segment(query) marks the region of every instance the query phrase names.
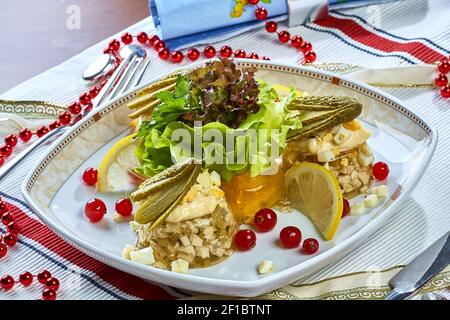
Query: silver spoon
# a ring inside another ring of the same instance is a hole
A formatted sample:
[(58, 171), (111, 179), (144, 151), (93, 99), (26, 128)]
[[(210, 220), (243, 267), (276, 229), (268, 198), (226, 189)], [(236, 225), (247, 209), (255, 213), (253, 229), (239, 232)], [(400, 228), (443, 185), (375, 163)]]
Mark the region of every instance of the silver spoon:
[(113, 70), (115, 66), (115, 59), (113, 55), (107, 54), (103, 54), (93, 61), (86, 69), (83, 73), (82, 76), (83, 79), (88, 81), (95, 80), (99, 79), (107, 74)]
[(429, 292), (422, 295), (421, 300), (447, 300), (447, 299), (444, 295), (437, 293), (433, 292)]

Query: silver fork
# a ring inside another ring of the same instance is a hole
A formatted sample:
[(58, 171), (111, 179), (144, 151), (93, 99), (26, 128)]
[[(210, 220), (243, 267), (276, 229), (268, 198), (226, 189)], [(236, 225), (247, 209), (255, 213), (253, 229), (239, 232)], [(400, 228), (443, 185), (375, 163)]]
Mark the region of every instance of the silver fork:
[[(142, 47), (135, 45), (129, 45), (128, 48), (131, 49), (128, 56), (125, 58), (99, 93), (92, 101), (93, 109), (97, 108), (105, 103), (110, 101), (119, 95), (124, 93), (130, 89), (137, 87), (140, 83), (145, 73), (150, 61), (145, 58), (145, 51)], [(58, 136), (70, 129), (72, 126), (62, 126), (52, 131), (32, 144), (5, 164), (0, 170), (0, 181), (16, 166), (26, 158), (30, 153), (53, 137)]]

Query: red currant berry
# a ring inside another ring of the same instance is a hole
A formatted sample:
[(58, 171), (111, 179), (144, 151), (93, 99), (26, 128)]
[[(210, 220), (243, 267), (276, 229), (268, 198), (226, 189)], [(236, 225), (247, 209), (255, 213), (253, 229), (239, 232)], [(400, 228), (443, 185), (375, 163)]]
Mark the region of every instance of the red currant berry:
[(277, 27), (278, 27), (277, 23), (273, 21), (267, 21), (266, 24), (266, 31), (270, 33), (273, 33), (277, 31)]
[(122, 42), (126, 45), (130, 44), (131, 42), (132, 44), (133, 38), (131, 34), (127, 32), (128, 33), (124, 33), (121, 37)]
[(170, 57), (170, 53), (169, 49), (165, 48), (160, 48), (158, 52), (158, 56), (161, 58), (159, 59), (166, 60)]
[(20, 139), (24, 142), (26, 142), (30, 140), (32, 136), (32, 134), (31, 130), (27, 128), (23, 128), (19, 133), (19, 135)]
[(309, 52), (306, 52), (304, 56), (305, 62), (310, 63), (314, 62), (315, 61), (317, 57), (315, 52), (311, 51), (307, 51)]
[(51, 289), (45, 288), (43, 291), (42, 296), (42, 300), (51, 301), (56, 300), (57, 296), (57, 295), (56, 291)]
[(57, 291), (59, 289), (60, 285), (58, 279), (54, 278), (55, 277), (51, 277), (46, 280), (45, 285), (46, 288), (51, 289)]
[(81, 103), (75, 102), (70, 105), (69, 105), (68, 109), (70, 113), (76, 115), (80, 113), (82, 108), (80, 104)]
[(39, 138), (45, 135), (49, 132), (49, 129), (47, 127), (43, 126), (42, 126), (37, 129), (36, 134)]
[(16, 234), (16, 235), (20, 233), (21, 231), (21, 226), (15, 221), (8, 223), (7, 228), (8, 232)]
[(282, 32), (278, 33), (278, 37), (280, 42), (285, 43), (289, 41), (290, 39), (290, 33), (287, 31), (280, 31)]
[(438, 65), (438, 69), (440, 73), (445, 74), (449, 72), (450, 70), (450, 61), (448, 60), (442, 60)]
[(267, 9), (260, 7), (255, 10), (255, 17), (259, 20), (263, 20), (267, 19), (268, 13)]
[(197, 60), (200, 56), (200, 54), (199, 50), (195, 48), (192, 48), (188, 50), (187, 55), (190, 60), (193, 61)]
[(246, 52), (244, 50), (240, 49), (238, 50), (234, 53), (234, 56), (237, 58), (246, 58)]
[(100, 87), (96, 86), (95, 86), (90, 89), (89, 94), (92, 100), (93, 99), (99, 94), (99, 93), (101, 89)]
[(317, 252), (319, 248), (319, 243), (316, 239), (312, 238), (307, 238), (309, 239), (305, 239), (303, 243), (303, 252), (307, 254), (313, 254)]
[(448, 79), (446, 75), (444, 74), (438, 74), (435, 78), (435, 82), (436, 86), (441, 87), (442, 87), (448, 84)]
[(148, 35), (144, 32), (139, 32), (137, 35), (137, 39), (141, 44), (145, 44), (148, 40)]
[(13, 150), (11, 146), (6, 144), (0, 147), (0, 155), (1, 155), (6, 158), (10, 156), (12, 154)]
[(262, 232), (267, 232), (273, 230), (277, 222), (277, 215), (272, 209), (266, 208), (259, 210), (256, 214), (254, 218), (254, 223), (257, 229)]
[(153, 47), (154, 47), (154, 46), (157, 40), (158, 41), (161, 39), (156, 35), (152, 35), (154, 36), (151, 36), (148, 40), (149, 45)]
[(348, 200), (344, 198), (343, 201), (343, 211), (341, 216), (342, 218), (347, 216), (350, 212), (350, 205)]
[(86, 169), (85, 170), (83, 173), (82, 178), (85, 184), (90, 185), (95, 185), (97, 182), (98, 170), (94, 168), (90, 167)]
[(282, 229), (279, 236), (282, 244), (285, 248), (293, 248), (298, 247), (301, 241), (301, 231), (296, 227), (293, 226), (289, 226)]
[(229, 46), (223, 46), (220, 50), (220, 56), (226, 58), (230, 58), (233, 53), (233, 51), (231, 47)]
[(13, 213), (9, 212), (5, 212), (2, 216), (1, 219), (3, 224), (6, 226), (10, 223), (14, 221), (15, 219), (15, 215), (14, 217)]
[(441, 96), (444, 98), (450, 98), (450, 86), (448, 85), (443, 87), (442, 87), (440, 91)]
[(0, 201), (0, 218), (2, 218), (4, 214), (8, 213), (9, 209), (9, 207), (7, 203), (1, 200)]
[(115, 208), (116, 212), (122, 216), (126, 217), (131, 215), (133, 210), (133, 206), (131, 201), (127, 198), (123, 198), (125, 199), (119, 199), (115, 204)]
[(120, 48), (120, 42), (116, 39), (112, 39), (109, 43), (108, 48), (109, 48), (111, 52), (115, 52), (119, 50)]
[(267, 61), (270, 61), (270, 58), (266, 56), (264, 56), (260, 59)]
[(389, 169), (388, 165), (384, 162), (378, 162), (374, 164), (372, 170), (372, 176), (377, 180), (384, 180), (388, 177), (389, 173)]
[(248, 0), (248, 3), (253, 5), (257, 5), (259, 2), (259, 0)]
[(106, 206), (102, 200), (96, 198), (89, 200), (86, 204), (84, 210), (85, 215), (88, 219), (89, 220), (94, 223), (100, 221), (106, 213), (107, 209)]
[(1, 287), (5, 290), (9, 290), (12, 289), (15, 283), (15, 282), (12, 276), (8, 275), (4, 275), (0, 280)]
[(27, 287), (31, 285), (33, 281), (33, 276), (30, 272), (26, 271), (26, 272), (21, 273), (19, 277), (19, 282), (25, 287)]
[(240, 250), (248, 250), (252, 248), (256, 245), (256, 235), (252, 230), (246, 229), (244, 229), (237, 232), (234, 239), (235, 243)]
[(184, 54), (180, 51), (175, 51), (171, 53), (171, 60), (175, 63), (180, 63), (184, 58)]
[(293, 36), (291, 40), (291, 44), (296, 48), (300, 48), (301, 44), (302, 46), (303, 40), (301, 36)]
[(213, 58), (216, 54), (216, 49), (212, 46), (207, 46), (205, 47), (203, 52), (206, 58)]
[(6, 255), (8, 250), (7, 246), (3, 243), (0, 243), (0, 258), (2, 258)]
[(58, 117), (58, 118), (62, 125), (66, 125), (70, 123), (71, 117), (71, 116), (69, 112), (61, 112)]
[(11, 247), (15, 245), (17, 241), (17, 238), (16, 234), (12, 233), (7, 233), (3, 238), (4, 243), (8, 246)]
[(165, 42), (161, 40), (157, 40), (157, 42), (156, 40), (153, 46), (156, 51), (158, 51), (163, 48), (166, 48), (166, 46)]
[(44, 284), (46, 283), (47, 279), (51, 277), (51, 273), (50, 272), (46, 270), (42, 270), (37, 274), (37, 278), (39, 283)]
[(300, 49), (303, 53), (305, 53), (312, 50), (312, 44), (310, 42), (306, 41), (305, 41), (301, 44)]
[(8, 146), (14, 147), (16, 146), (18, 141), (17, 136), (16, 136), (12, 134), (8, 135), (4, 138), (5, 144), (10, 145)]
[(89, 94), (88, 93), (84, 93), (80, 95), (79, 100), (80, 104), (84, 106), (85, 105), (87, 105), (91, 103), (91, 98)]
[(248, 54), (247, 58), (252, 59), (259, 59), (259, 55), (253, 52)]
[(5, 162), (5, 157), (4, 156), (0, 154), (0, 166), (2, 166)]
[(60, 127), (61, 125), (60, 121), (59, 120), (55, 120), (53, 121), (49, 124), (49, 128), (50, 130), (54, 130)]

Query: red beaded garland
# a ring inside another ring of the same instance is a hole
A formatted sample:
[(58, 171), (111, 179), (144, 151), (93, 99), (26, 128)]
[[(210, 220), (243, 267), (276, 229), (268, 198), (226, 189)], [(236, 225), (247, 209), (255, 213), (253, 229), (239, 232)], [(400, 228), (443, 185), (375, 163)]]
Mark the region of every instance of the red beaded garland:
[(4, 138), (5, 144), (10, 145), (8, 146), (14, 147), (16, 146), (18, 141), (17, 136), (16, 136), (12, 134), (8, 135)]
[(43, 290), (42, 296), (42, 300), (46, 300), (51, 301), (56, 300), (57, 296), (57, 294), (55, 290), (49, 289), (47, 288)]
[(248, 54), (247, 58), (252, 59), (259, 59), (258, 53), (257, 55), (255, 52), (250, 53)]
[(248, 3), (254, 5), (258, 4), (259, 2), (259, 0), (248, 0)]
[(255, 10), (255, 17), (259, 20), (263, 20), (267, 19), (268, 13), (266, 8), (260, 7)]
[(116, 39), (112, 39), (109, 43), (108, 49), (109, 48), (111, 52), (115, 52), (120, 49), (120, 42)]
[(233, 53), (233, 51), (231, 47), (229, 46), (223, 46), (220, 50), (220, 56), (226, 58), (230, 58)]
[(278, 37), (280, 42), (285, 43), (289, 41), (290, 39), (290, 33), (287, 31), (280, 31), (282, 32), (278, 33)]
[(5, 157), (4, 156), (0, 154), (0, 166), (2, 166), (5, 162)]
[(273, 33), (277, 31), (277, 27), (278, 27), (277, 23), (273, 21), (267, 21), (265, 27), (266, 27), (266, 31), (270, 33)]
[(24, 128), (20, 130), (19, 134), (19, 138), (24, 142), (26, 142), (30, 140), (32, 136), (32, 134), (31, 130), (27, 128)]
[(13, 150), (11, 146), (6, 144), (0, 147), (0, 155), (2, 155), (4, 157), (8, 157), (12, 154)]
[(7, 246), (3, 243), (0, 243), (0, 258), (2, 258), (6, 255), (8, 250)]
[(211, 58), (215, 56), (216, 54), (216, 49), (212, 46), (206, 46), (204, 49), (203, 54), (204, 54), (206, 58)]
[(4, 275), (0, 280), (1, 287), (5, 290), (9, 290), (12, 289), (15, 283), (15, 282), (12, 276), (8, 275)]
[(444, 74), (438, 74), (435, 78), (435, 84), (440, 87), (447, 85), (448, 81), (448, 79), (446, 75)]
[(175, 63), (180, 63), (184, 58), (184, 54), (180, 51), (175, 51), (171, 53), (171, 60)]
[(12, 213), (7, 211), (7, 212), (4, 213), (1, 218), (3, 224), (6, 226), (10, 223), (13, 222), (15, 218), (13, 214)]
[(89, 104), (90, 102), (91, 104), (91, 98), (89, 94), (88, 93), (84, 93), (80, 95), (79, 100), (80, 104), (84, 106)]
[(450, 61), (448, 60), (443, 60), (438, 64), (438, 68), (439, 72), (445, 74), (449, 72), (450, 70)]
[(92, 99), (96, 97), (99, 93), (101, 89), (100, 87), (95, 86), (91, 88), (89, 92), (89, 94)]
[(82, 109), (81, 105), (79, 104), (81, 103), (75, 102), (71, 104), (70, 104), (68, 108), (69, 112), (72, 114), (76, 115), (80, 113)]
[(128, 33), (124, 33), (121, 37), (122, 42), (126, 45), (130, 44), (131, 42), (132, 44), (133, 38), (131, 34), (127, 32)]
[(300, 49), (301, 51), (305, 53), (312, 50), (312, 44), (310, 42), (306, 41), (305, 41), (301, 44)]
[(85, 107), (83, 114), (86, 115), (91, 111), (92, 111), (93, 107), (93, 105), (91, 102), (89, 105)]
[(442, 97), (445, 98), (450, 98), (450, 86), (448, 85), (443, 87), (442, 87), (440, 92)]
[(148, 35), (144, 32), (139, 32), (137, 35), (137, 39), (141, 44), (145, 44), (148, 40)]
[(27, 287), (31, 285), (33, 281), (33, 276), (30, 272), (26, 271), (26, 272), (21, 273), (19, 277), (19, 282), (25, 287)]
[(17, 241), (17, 235), (13, 233), (8, 233), (4, 236), (3, 237), (3, 241), (7, 246), (11, 247), (15, 245)]
[(200, 54), (199, 50), (195, 48), (192, 48), (188, 50), (187, 55), (190, 60), (193, 61), (197, 60), (200, 56)]
[(291, 40), (291, 44), (296, 48), (300, 48), (301, 44), (302, 46), (303, 40), (301, 36), (293, 36)]
[(153, 46), (155, 50), (159, 51), (161, 48), (165, 48), (166, 46), (165, 42), (161, 40), (156, 40)]
[(60, 285), (58, 280), (55, 278), (51, 277), (47, 279), (45, 283), (45, 287), (49, 289), (55, 290), (55, 291), (59, 289)]
[(234, 56), (237, 58), (246, 58), (246, 52), (244, 50), (240, 49), (238, 50), (234, 53)]
[(46, 283), (47, 279), (51, 277), (51, 273), (50, 272), (46, 270), (43, 270), (37, 274), (37, 278), (39, 282), (39, 283), (44, 284)]
[(20, 225), (15, 221), (10, 222), (7, 226), (7, 230), (12, 233), (17, 234), (19, 234), (21, 230), (21, 229)]
[(163, 47), (164, 48), (159, 49), (158, 54), (159, 57), (163, 60), (167, 60), (170, 56), (170, 52), (167, 48)]
[(60, 122), (62, 125), (66, 125), (70, 123), (71, 117), (71, 116), (69, 112), (61, 112), (58, 117)]
[(316, 53), (312, 51), (307, 51), (309, 52), (306, 52), (304, 56), (305, 62), (310, 63), (314, 62), (316, 59)]
[(37, 129), (36, 134), (39, 138), (45, 135), (49, 132), (49, 130), (46, 126), (42, 126)]
[(157, 40), (158, 41), (161, 39), (156, 35), (154, 35), (148, 39), (148, 42), (150, 46), (154, 47), (154, 46)]
[(60, 127), (61, 125), (60, 121), (56, 120), (52, 121), (49, 125), (49, 129), (51, 130), (54, 130)]

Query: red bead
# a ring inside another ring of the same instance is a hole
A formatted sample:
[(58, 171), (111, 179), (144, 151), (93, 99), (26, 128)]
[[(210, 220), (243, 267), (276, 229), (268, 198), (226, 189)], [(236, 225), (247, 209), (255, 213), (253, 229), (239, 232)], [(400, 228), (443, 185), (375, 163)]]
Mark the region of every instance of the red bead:
[(441, 96), (444, 98), (450, 98), (450, 86), (447, 85), (447, 86), (442, 87), (440, 91)]
[(165, 48), (166, 47), (165, 42), (161, 40), (157, 40), (157, 42), (156, 40), (153, 46), (156, 51), (158, 51), (162, 48)]
[(154, 47), (154, 46), (157, 40), (158, 41), (161, 39), (156, 35), (154, 35), (148, 39), (148, 42), (150, 46)]
[(80, 104), (83, 105), (89, 105), (87, 104), (91, 103), (91, 98), (89, 94), (87, 93), (82, 93), (84, 94), (80, 95), (79, 100)]
[(109, 44), (108, 49), (109, 47), (110, 51), (115, 52), (119, 50), (120, 48), (120, 42), (116, 39), (114, 39), (110, 41)]
[(1, 286), (4, 290), (8, 290), (12, 289), (15, 283), (14, 279), (13, 277), (9, 275), (6, 275), (2, 277), (0, 281)]
[(301, 241), (301, 232), (297, 227), (291, 226), (289, 226), (282, 229), (279, 236), (282, 244), (285, 248), (293, 248), (298, 247)]
[(385, 180), (388, 176), (390, 171), (388, 165), (384, 162), (378, 162), (374, 164), (372, 170), (372, 176), (377, 180)]
[(272, 209), (266, 208), (259, 210), (256, 214), (254, 218), (254, 223), (257, 229), (262, 232), (267, 232), (273, 230), (273, 229), (276, 225), (277, 221), (277, 215)]
[(158, 52), (159, 57), (163, 60), (167, 60), (170, 56), (170, 51), (166, 48), (161, 48)]
[(0, 149), (0, 155), (1, 155), (6, 158), (7, 157), (8, 157), (12, 154), (13, 150), (11, 146), (4, 144), (6, 145), (1, 146)]
[(258, 4), (259, 2), (259, 0), (248, 0), (248, 3), (254, 5)]
[(91, 103), (87, 106), (86, 106), (83, 112), (84, 117), (85, 116), (91, 111), (92, 111), (93, 107), (93, 104)]
[(207, 46), (205, 47), (203, 52), (206, 58), (211, 58), (215, 56), (216, 54), (216, 49), (212, 46)]
[(75, 115), (80, 113), (82, 108), (80, 104), (81, 103), (75, 102), (70, 105), (69, 105), (68, 109), (70, 113)]
[(108, 47), (104, 49), (103, 52), (105, 54), (113, 54), (114, 53), (112, 49), (113, 48)]
[(17, 235), (18, 234), (21, 232), (21, 228), (19, 224), (17, 222), (13, 221), (14, 222), (10, 222), (7, 226), (7, 229), (8, 231)]
[(42, 126), (37, 129), (36, 134), (39, 138), (45, 135), (49, 132), (49, 130), (46, 126)]
[(131, 201), (127, 198), (123, 198), (125, 199), (119, 199), (115, 204), (115, 208), (116, 212), (122, 216), (126, 217), (131, 215), (133, 210), (133, 206)]
[(5, 157), (4, 156), (0, 154), (0, 166), (2, 166), (5, 162)]
[(233, 51), (231, 47), (229, 46), (223, 46), (220, 50), (220, 56), (226, 58), (230, 58), (233, 53)]
[(252, 59), (259, 59), (259, 58), (258, 54), (257, 54), (253, 52), (251, 53), (249, 53), (247, 57), (247, 58)]
[(263, 20), (267, 19), (268, 13), (266, 8), (260, 7), (255, 10), (255, 17), (259, 20)]
[(180, 51), (175, 51), (171, 53), (171, 58), (172, 62), (176, 63), (180, 63), (184, 58), (184, 54)]
[(438, 64), (438, 68), (439, 72), (445, 74), (449, 72), (450, 70), (450, 61), (448, 60), (443, 60)]
[(25, 287), (27, 287), (31, 285), (33, 281), (33, 276), (30, 272), (26, 271), (26, 272), (21, 273), (19, 277), (19, 282)]
[(12, 134), (8, 135), (4, 138), (5, 144), (12, 146), (10, 147), (14, 147), (16, 146), (18, 141), (17, 136), (16, 136)]
[(96, 97), (99, 93), (101, 89), (100, 87), (96, 86), (95, 86), (90, 89), (89, 94), (91, 98), (92, 99)]
[(16, 234), (12, 233), (8, 233), (3, 237), (3, 241), (7, 246), (11, 247), (15, 245), (17, 241), (17, 237)]
[(62, 125), (66, 125), (70, 123), (71, 117), (71, 116), (69, 112), (61, 112), (58, 117), (60, 122)]
[(290, 39), (290, 33), (287, 31), (281, 31), (278, 35), (279, 41), (283, 43), (285, 43), (289, 41)]
[(246, 58), (246, 52), (244, 50), (240, 49), (238, 50), (234, 53), (234, 56), (237, 58)]
[(267, 31), (267, 32), (272, 33), (276, 32), (277, 31), (277, 27), (278, 27), (277, 23), (273, 21), (267, 21), (265, 26)]
[(98, 170), (94, 168), (90, 167), (86, 169), (85, 170), (83, 173), (82, 178), (85, 184), (90, 185), (95, 185), (97, 182)]
[(100, 87), (103, 88), (106, 84), (108, 80), (106, 79), (100, 82)]
[(47, 279), (45, 283), (45, 287), (49, 289), (57, 291), (59, 289), (60, 285), (58, 279), (54, 278), (55, 277), (51, 277)]
[(267, 61), (270, 61), (270, 58), (266, 56), (264, 56), (260, 59)]
[(343, 211), (341, 216), (342, 218), (346, 216), (350, 213), (350, 205), (348, 200), (344, 198), (343, 201)]
[(199, 50), (195, 48), (192, 48), (188, 50), (187, 55), (190, 60), (193, 61), (197, 60), (200, 56), (200, 54)]
[(49, 128), (50, 130), (54, 130), (60, 127), (61, 125), (60, 121), (59, 120), (55, 120), (53, 121), (49, 124)]
[(298, 36), (293, 36), (291, 40), (291, 44), (296, 48), (300, 48), (301, 44), (302, 46), (303, 41), (302, 37)]
[(131, 42), (132, 44), (133, 38), (131, 34), (127, 32), (128, 33), (124, 33), (121, 37), (122, 42), (126, 45), (130, 44)]
[(26, 142), (30, 140), (32, 136), (32, 134), (31, 130), (27, 128), (23, 128), (19, 133), (19, 138), (24, 142)]
[(0, 243), (0, 258), (2, 258), (6, 255), (8, 250), (7, 246), (3, 243)]
[(9, 209), (9, 207), (7, 203), (1, 200), (0, 201), (0, 218), (2, 218), (4, 214), (8, 213)]
[(106, 206), (102, 200), (94, 198), (90, 200), (86, 203), (84, 211), (85, 215), (88, 219), (89, 220), (94, 223), (100, 221), (106, 213), (107, 209), (106, 210)]
[(43, 291), (42, 296), (42, 300), (51, 301), (56, 300), (57, 296), (57, 295), (56, 291), (51, 289), (45, 288)]
[(303, 252), (307, 254), (313, 254), (317, 252), (319, 248), (319, 243), (316, 239), (312, 238), (307, 238), (309, 239), (305, 239), (303, 243)]
[(310, 42), (306, 41), (305, 41), (301, 44), (300, 49), (301, 51), (305, 53), (312, 50), (312, 44)]
[(243, 229), (245, 230), (239, 230), (236, 234), (234, 238), (235, 243), (240, 250), (248, 250), (252, 248), (256, 245), (256, 235), (254, 231), (247, 229)]
[(13, 213), (9, 212), (5, 212), (2, 216), (1, 219), (3, 224), (6, 226), (10, 223), (14, 221), (15, 219), (15, 215), (14, 217)]
[(448, 84), (448, 79), (446, 75), (444, 74), (438, 74), (435, 78), (435, 82), (436, 86), (441, 87), (442, 87)]
[(311, 51), (309, 51), (305, 53), (304, 58), (305, 62), (310, 63), (314, 62), (315, 61), (317, 57), (315, 52)]
[(72, 125), (73, 125), (79, 122), (83, 117), (83, 115), (79, 114), (79, 115), (75, 117), (72, 123)]
[(39, 283), (44, 284), (46, 283), (47, 279), (51, 277), (51, 273), (50, 272), (46, 270), (42, 270), (37, 274), (37, 278)]
[(141, 44), (145, 44), (148, 40), (148, 35), (144, 32), (139, 32), (137, 35), (137, 39)]

